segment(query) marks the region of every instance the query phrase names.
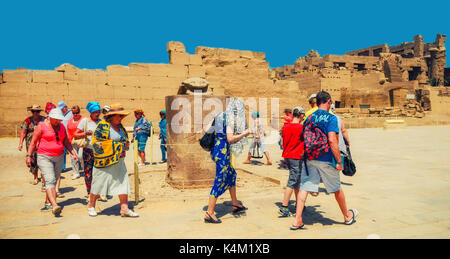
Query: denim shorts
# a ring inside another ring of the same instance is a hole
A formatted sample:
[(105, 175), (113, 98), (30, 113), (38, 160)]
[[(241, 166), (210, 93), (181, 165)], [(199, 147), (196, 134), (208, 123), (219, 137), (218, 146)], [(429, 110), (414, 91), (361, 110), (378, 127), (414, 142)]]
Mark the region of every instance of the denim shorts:
[(307, 160), (306, 163), (308, 170), (309, 175), (306, 174), (305, 168), (302, 169), (301, 176), (301, 185), (300, 190), (311, 192), (318, 192), (320, 180), (324, 183), (327, 193), (333, 193), (340, 190), (340, 172), (333, 167), (331, 163), (313, 160)]
[(148, 137), (148, 136), (143, 134), (139, 134), (136, 137), (137, 142), (138, 140), (138, 151), (145, 151), (146, 144)]

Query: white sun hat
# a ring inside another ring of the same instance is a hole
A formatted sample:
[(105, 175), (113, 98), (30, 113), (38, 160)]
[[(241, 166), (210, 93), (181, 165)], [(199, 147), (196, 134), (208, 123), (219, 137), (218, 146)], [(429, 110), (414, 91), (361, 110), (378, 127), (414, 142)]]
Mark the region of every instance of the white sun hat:
[(64, 120), (64, 117), (61, 110), (58, 108), (56, 109), (52, 109), (49, 114), (49, 117), (54, 119), (61, 120), (61, 121)]

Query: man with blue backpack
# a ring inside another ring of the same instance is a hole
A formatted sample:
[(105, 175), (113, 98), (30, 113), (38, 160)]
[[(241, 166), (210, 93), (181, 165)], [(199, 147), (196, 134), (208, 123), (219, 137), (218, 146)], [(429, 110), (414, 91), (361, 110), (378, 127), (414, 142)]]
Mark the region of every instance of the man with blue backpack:
[(329, 112), (332, 102), (330, 94), (324, 91), (320, 91), (316, 96), (318, 109), (305, 120), (303, 127), (302, 139), (304, 142), (304, 153), (303, 157), (304, 163), (301, 174), (301, 185), (297, 197), (297, 204), (296, 217), (290, 230), (304, 229), (304, 225), (302, 219), (302, 215), (307, 197), (310, 192), (318, 192), (320, 180), (324, 183), (327, 193), (333, 193), (344, 217), (345, 224), (349, 225), (355, 223), (355, 218), (358, 214), (356, 209), (347, 209), (344, 193), (340, 185), (340, 173), (343, 169), (343, 162), (340, 154), (338, 142), (338, 136), (339, 130), (336, 116)]

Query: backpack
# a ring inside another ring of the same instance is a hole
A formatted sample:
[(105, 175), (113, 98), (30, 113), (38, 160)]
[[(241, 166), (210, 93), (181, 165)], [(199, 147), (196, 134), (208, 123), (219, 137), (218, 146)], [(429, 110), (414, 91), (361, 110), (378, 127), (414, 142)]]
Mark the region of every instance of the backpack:
[(328, 142), (328, 138), (326, 134), (311, 120), (312, 116), (309, 116), (307, 120), (304, 122), (302, 135), (300, 140), (304, 142), (304, 151), (303, 158), (307, 175), (309, 175), (308, 169), (306, 165), (306, 160), (312, 160), (316, 159), (331, 150)]
[(212, 126), (208, 129), (204, 135), (199, 141), (202, 148), (206, 151), (211, 151), (213, 148), (215, 144), (215, 132), (214, 128), (215, 124), (215, 118), (212, 123)]
[(144, 133), (149, 137), (151, 136), (152, 126), (152, 122), (145, 121), (147, 122), (144, 123), (147, 129)]

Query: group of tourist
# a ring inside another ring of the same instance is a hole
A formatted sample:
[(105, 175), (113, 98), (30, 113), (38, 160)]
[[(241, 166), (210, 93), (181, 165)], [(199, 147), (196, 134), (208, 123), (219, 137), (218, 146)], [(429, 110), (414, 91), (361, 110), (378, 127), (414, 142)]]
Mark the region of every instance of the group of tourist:
[[(42, 116), (40, 106), (34, 105), (30, 108), (32, 115), (23, 122), (19, 145), (20, 151), (25, 139), (27, 150), (26, 163), (33, 175), (35, 185), (39, 183), (38, 168), (41, 172), (43, 189), (46, 193), (44, 210), (51, 210), (56, 217), (62, 212), (56, 200), (64, 196), (59, 191), (62, 172), (65, 166), (65, 157), (68, 152), (72, 159), (72, 179), (77, 179), (83, 175), (88, 197), (88, 216), (96, 216), (95, 204), (98, 199), (105, 201), (108, 196), (118, 196), (120, 203), (120, 214), (124, 217), (136, 217), (140, 215), (128, 208), (128, 196), (130, 192), (130, 185), (124, 159), (130, 144), (129, 137), (121, 121), (130, 113), (120, 104), (101, 107), (98, 102), (90, 102), (85, 106), (90, 115), (86, 117), (81, 116), (79, 106), (75, 105), (70, 110), (62, 100), (57, 106), (47, 102), (45, 110), (48, 116)], [(343, 121), (335, 114), (330, 94), (322, 91), (309, 97), (311, 109), (307, 112), (300, 106), (285, 110), (280, 145), (284, 162), (289, 170), (287, 185), (279, 212), (282, 217), (296, 216), (290, 230), (304, 229), (302, 214), (308, 194), (318, 195), (320, 181), (324, 184), (327, 192), (334, 194), (343, 215), (345, 224), (352, 224), (358, 214), (357, 209), (348, 209), (343, 191), (340, 184), (340, 173), (343, 169), (343, 158), (350, 143)], [(221, 223), (214, 213), (218, 197), (228, 190), (232, 201), (233, 213), (239, 213), (248, 209), (236, 199), (236, 171), (234, 167), (234, 161), (243, 151), (249, 135), (254, 135), (247, 158), (244, 163), (250, 163), (251, 151), (257, 145), (266, 156), (268, 165), (272, 164), (264, 142), (264, 132), (257, 112), (252, 113), (253, 127), (247, 128), (244, 102), (238, 98), (232, 98), (224, 111), (214, 117), (214, 145), (211, 151), (211, 158), (216, 164), (216, 175), (209, 199), (204, 221), (208, 223)], [(140, 166), (146, 165), (145, 154), (146, 141), (153, 133), (152, 123), (146, 120), (143, 109), (134, 110), (135, 119), (132, 142), (136, 140)], [(166, 123), (166, 111), (160, 111), (161, 122), (159, 121), (162, 158), (162, 163), (166, 162), (166, 146), (167, 142)], [(296, 199), (296, 214), (289, 211), (288, 204), (293, 193)], [(315, 135), (320, 137), (311, 141)]]
[[(51, 210), (55, 216), (59, 216), (62, 208), (57, 204), (57, 198), (65, 197), (59, 190), (61, 179), (61, 174), (65, 168), (66, 154), (69, 153), (72, 159), (72, 180), (79, 179), (83, 174), (86, 186), (88, 201), (88, 215), (96, 217), (95, 204), (97, 200), (106, 201), (108, 196), (118, 196), (120, 201), (120, 214), (124, 217), (139, 217), (137, 213), (128, 208), (128, 196), (131, 191), (124, 159), (129, 146), (128, 134), (122, 124), (122, 120), (129, 114), (120, 103), (101, 108), (99, 102), (90, 102), (86, 105), (86, 109), (89, 113), (88, 117), (81, 116), (79, 105), (74, 105), (70, 110), (65, 102), (61, 101), (57, 106), (49, 102), (45, 107), (46, 117), (40, 114), (44, 109), (37, 105), (30, 107), (32, 115), (23, 121), (18, 150), (22, 151), (24, 139), (27, 147), (26, 164), (33, 175), (33, 185), (40, 183), (38, 173), (40, 169), (42, 182), (42, 191), (46, 193), (45, 203), (42, 210)], [(141, 160), (140, 165), (145, 165), (145, 146), (149, 135), (153, 132), (152, 124), (145, 119), (143, 110), (135, 110), (136, 123), (133, 132), (133, 140), (136, 139)], [(160, 133), (162, 155), (162, 163), (166, 162), (165, 147), (167, 140), (166, 132), (165, 111), (161, 111)]]
[[(282, 203), (279, 212), (282, 217), (295, 216), (295, 220), (289, 229), (294, 230), (305, 229), (302, 216), (308, 194), (318, 195), (320, 181), (324, 183), (327, 193), (333, 193), (343, 215), (345, 224), (353, 224), (358, 213), (357, 209), (348, 209), (344, 193), (341, 187), (340, 173), (343, 169), (343, 158), (350, 143), (343, 121), (335, 113), (330, 94), (322, 91), (309, 97), (311, 108), (307, 113), (302, 107), (298, 106), (292, 110), (286, 109), (281, 132), (282, 139), (279, 143), (283, 151), (282, 156), (289, 171), (289, 175)], [(215, 143), (210, 155), (216, 164), (216, 177), (210, 195), (209, 201), (204, 220), (207, 223), (221, 223), (220, 219), (215, 216), (214, 210), (217, 198), (229, 189), (232, 202), (232, 207), (234, 214), (248, 209), (238, 202), (236, 196), (236, 172), (231, 160), (241, 153), (245, 138), (252, 133), (256, 133), (253, 143), (259, 142), (264, 153), (266, 151), (258, 122), (255, 120), (255, 129), (245, 129), (245, 104), (240, 98), (232, 98), (227, 107), (225, 112), (220, 113), (214, 117)], [(291, 213), (288, 207), (293, 192), (296, 199), (296, 214)], [(259, 113), (252, 113), (253, 118), (257, 120)], [(245, 163), (249, 162), (251, 155), (250, 153)], [(271, 158), (266, 154), (267, 159), (269, 164)]]

